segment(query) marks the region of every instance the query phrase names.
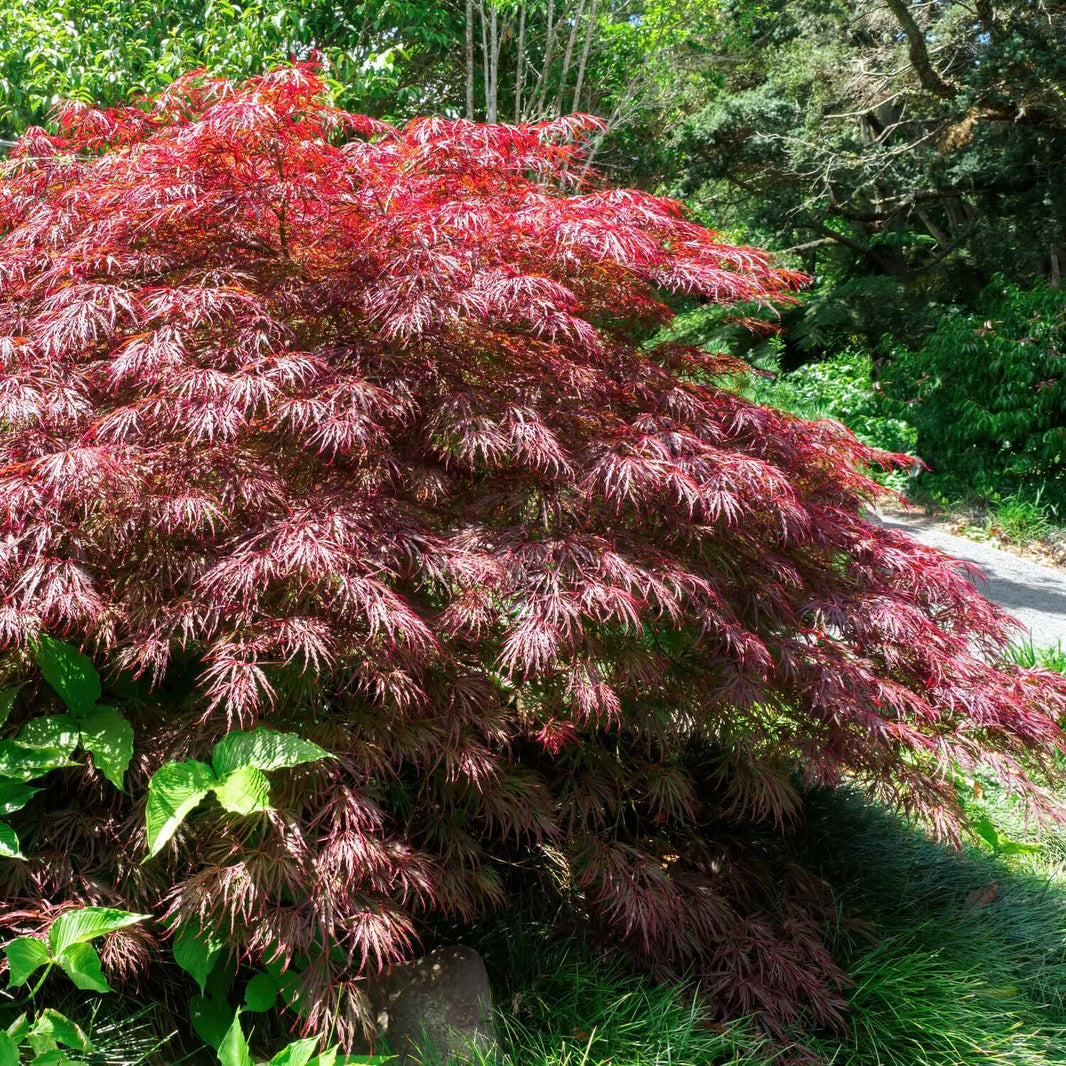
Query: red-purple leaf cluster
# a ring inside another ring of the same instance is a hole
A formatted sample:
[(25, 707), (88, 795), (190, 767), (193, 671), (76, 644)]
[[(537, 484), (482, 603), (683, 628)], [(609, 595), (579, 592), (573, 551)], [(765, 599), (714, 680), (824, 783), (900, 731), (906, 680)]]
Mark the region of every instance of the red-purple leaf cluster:
[[(958, 563), (862, 517), (879, 487), (862, 472), (869, 463), (903, 461), (868, 449), (834, 423), (811, 424), (744, 401), (726, 386), (739, 365), (693, 348), (638, 343), (669, 316), (664, 294), (693, 293), (720, 302), (781, 303), (802, 279), (690, 222), (672, 201), (582, 183), (581, 141), (598, 123), (585, 115), (517, 128), (424, 118), (399, 129), (330, 107), (313, 66), (293, 66), (237, 86), (194, 73), (151, 100), (104, 113), (78, 104), (58, 113), (58, 135), (28, 131), (7, 166), (0, 193), (0, 637), (12, 663), (41, 630), (88, 644), (100, 662), (150, 678), (163, 696), (140, 711), (131, 801), (69, 779), (25, 850), (38, 858), (5, 876), (5, 895), (31, 913), (43, 898), (103, 899), (225, 929), (242, 959), (278, 957), (299, 973), (307, 1025), (337, 1024), (346, 1042), (366, 1014), (360, 975), (410, 952), (421, 923), (436, 914), (476, 918), (520, 875), (558, 885), (578, 912), (660, 972), (693, 972), (726, 1012), (762, 1010), (771, 1026), (837, 1017), (839, 973), (822, 944), (818, 886), (780, 859), (775, 835), (800, 807), (799, 785), (858, 780), (951, 837), (960, 826), (952, 775), (984, 763), (1045, 811), (1066, 691), (1048, 675), (989, 666), (1010, 621), (973, 591)], [(147, 867), (141, 825), (145, 779), (166, 759), (203, 756), (226, 729), (262, 722), (299, 731), (339, 757), (293, 774), (268, 820), (204, 811)]]

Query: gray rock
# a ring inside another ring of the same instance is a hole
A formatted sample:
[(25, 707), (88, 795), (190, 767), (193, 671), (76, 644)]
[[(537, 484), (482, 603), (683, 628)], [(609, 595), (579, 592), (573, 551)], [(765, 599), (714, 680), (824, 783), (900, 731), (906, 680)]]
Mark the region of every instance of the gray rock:
[(389, 968), (368, 989), (379, 1027), (391, 1053), (399, 1055), (393, 1066), (436, 1065), (476, 1058), (475, 1052), (488, 1053), (495, 1047), (491, 995), (486, 968), (480, 956), (467, 946), (450, 946), (436, 949), (418, 960)]

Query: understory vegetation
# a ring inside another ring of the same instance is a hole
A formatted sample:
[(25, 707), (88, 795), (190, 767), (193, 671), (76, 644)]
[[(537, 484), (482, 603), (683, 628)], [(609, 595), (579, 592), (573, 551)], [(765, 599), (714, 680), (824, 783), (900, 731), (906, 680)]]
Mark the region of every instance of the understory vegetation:
[(1044, 289), (1021, 291), (997, 285), (982, 298), (975, 313), (951, 313), (916, 351), (887, 345), (872, 350), (850, 349), (789, 371), (780, 369), (780, 344), (761, 344), (752, 361), (763, 373), (748, 380), (742, 391), (754, 400), (785, 409), (808, 419), (831, 419), (843, 423), (867, 445), (916, 457), (921, 463), (908, 471), (874, 473), (879, 480), (917, 504), (932, 505), (956, 517), (964, 533), (980, 539), (994, 537), (1021, 544), (1044, 542), (1061, 559), (1066, 553), (1066, 397), (1060, 345), (1066, 325), (1066, 305), (1060, 292)]
[(0, 790), (0, 1066), (380, 1066), (390, 1060), (373, 991), (382, 972), (443, 944), (471, 944), (489, 965), (497, 1042), (474, 1066), (1038, 1066), (1066, 1060), (1066, 650), (1018, 642), (1011, 618), (976, 592), (967, 566), (867, 517), (900, 499), (945, 510), (968, 535), (1033, 545), (1066, 562), (1066, 6), (1006, 0), (924, 5), (901, 0), (354, 0), (0, 1)]
[[(807, 819), (795, 843), (797, 861), (818, 866), (837, 888), (839, 909), (833, 923), (833, 942), (850, 975), (847, 1020), (839, 1032), (823, 1033), (791, 1051), (815, 1054), (825, 1062), (883, 1066), (975, 1066), (985, 1063), (1036, 1066), (1061, 1062), (1066, 1034), (1066, 874), (1066, 840), (1051, 832), (1021, 854), (1003, 855), (1006, 839), (1037, 839), (1014, 805), (989, 782), (980, 799), (971, 799), (975, 820), (1000, 826), (999, 850), (978, 836), (960, 854), (943, 850), (919, 831), (850, 792), (808, 796)], [(486, 946), (501, 988), (500, 1024), (505, 1061), (532, 1066), (643, 1066), (647, 1064), (768, 1066), (780, 1060), (780, 1050), (742, 1018), (723, 1026), (708, 1012), (705, 1002), (686, 987), (665, 987), (623, 968), (606, 966), (578, 940), (543, 936), (529, 914), (523, 914), (507, 929), (508, 941)]]

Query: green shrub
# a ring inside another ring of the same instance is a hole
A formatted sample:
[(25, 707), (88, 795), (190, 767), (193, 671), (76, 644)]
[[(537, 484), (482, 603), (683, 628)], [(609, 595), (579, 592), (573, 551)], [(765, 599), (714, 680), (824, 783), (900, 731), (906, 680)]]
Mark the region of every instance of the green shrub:
[[(916, 455), (917, 437), (915, 430), (904, 420), (886, 412), (881, 397), (874, 387), (871, 355), (855, 350), (847, 350), (826, 361), (807, 364), (791, 372), (754, 377), (743, 386), (744, 394), (756, 402), (784, 409), (806, 419), (815, 420), (829, 418), (843, 423), (864, 443), (887, 451)], [(895, 471), (877, 476), (893, 488), (902, 489), (907, 479), (906, 472)]]
[(918, 430), (918, 452), (933, 469), (938, 494), (958, 498), (974, 493), (996, 500), (1010, 494), (1031, 502), (1042, 492), (1045, 504), (1061, 507), (1066, 501), (1066, 490), (1061, 474), (1066, 457), (1066, 332), (1066, 299), (1061, 291), (1042, 285), (1027, 290), (999, 281), (984, 292), (976, 312), (949, 311), (918, 351), (895, 347), (886, 391)]

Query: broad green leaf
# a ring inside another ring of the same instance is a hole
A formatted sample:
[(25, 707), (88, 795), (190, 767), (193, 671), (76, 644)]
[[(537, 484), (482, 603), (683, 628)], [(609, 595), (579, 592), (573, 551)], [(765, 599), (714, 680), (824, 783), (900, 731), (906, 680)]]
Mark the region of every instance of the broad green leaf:
[(264, 772), (277, 769), (286, 768), (331, 757), (324, 749), (291, 733), (282, 733), (260, 728), (250, 731), (232, 731), (214, 747), (212, 762), (215, 772), (220, 778), (236, 769), (246, 766), (253, 766)]
[(82, 1066), (84, 1060), (78, 1059), (72, 1059), (56, 1048), (37, 1055), (32, 1061), (32, 1066)]
[(992, 822), (988, 818), (983, 816), (972, 824), (976, 833), (992, 847), (997, 848), (999, 841), (999, 834)]
[(86, 942), (73, 943), (55, 958), (56, 964), (62, 968), (77, 988), (86, 991), (107, 992), (111, 990), (102, 972), (100, 958), (93, 946)]
[(104, 705), (96, 705), (81, 721), (81, 742), (85, 749), (92, 753), (94, 764), (101, 773), (119, 789), (123, 790), (123, 776), (133, 756), (134, 731), (128, 720), (115, 708)]
[(51, 1008), (45, 1008), (34, 1023), (30, 1031), (31, 1043), (35, 1033), (43, 1035), (53, 1042), (63, 1046), (87, 1053), (92, 1050), (91, 1042), (83, 1030), (75, 1023), (59, 1012)]
[(11, 826), (4, 822), (0, 821), (0, 858), (7, 858), (24, 859), (16, 832)]
[(234, 1018), (234, 1010), (223, 996), (193, 996), (190, 1002), (190, 1015), (194, 1030), (210, 1046), (217, 1049), (223, 1041)]
[(19, 782), (0, 780), (0, 815), (6, 815), (21, 809), (41, 789)]
[(15, 739), (21, 746), (39, 749), (49, 749), (62, 752), (68, 758), (77, 748), (79, 741), (79, 729), (76, 721), (70, 714), (43, 716), (32, 719), (23, 726)]
[(270, 810), (269, 795), (269, 781), (261, 770), (254, 766), (243, 766), (226, 774), (213, 790), (219, 801), (228, 811), (241, 815)]
[(6, 944), (3, 949), (9, 963), (9, 987), (17, 987), (26, 983), (36, 970), (50, 961), (51, 957), (48, 947), (40, 940), (32, 937), (20, 937)]
[(188, 813), (201, 802), (218, 782), (210, 767), (196, 760), (188, 760), (184, 762), (164, 764), (153, 776), (149, 784), (149, 793), (145, 812), (149, 853), (149, 858), (157, 854), (173, 835)]
[(309, 1037), (292, 1042), (272, 1057), (269, 1061), (268, 1066), (305, 1066), (314, 1053), (318, 1042), (318, 1037)]
[(337, 1048), (334, 1047), (314, 1057), (308, 1061), (307, 1066), (335, 1066), (337, 1058)]
[(28, 1034), (30, 1026), (29, 1018), (27, 1013), (23, 1012), (8, 1027), (6, 1031), (9, 1036), (18, 1044), (22, 1043)]
[(71, 712), (77, 716), (86, 712), (99, 700), (101, 693), (100, 677), (90, 659), (77, 649), (70, 645), (43, 634), (38, 640), (36, 659), (43, 676), (60, 696)]
[(0, 1031), (0, 1066), (19, 1066), (20, 1060), (19, 1045), (5, 1032)]
[(220, 1066), (253, 1066), (248, 1046), (241, 1027), (240, 1011), (236, 1011), (233, 1020), (221, 1042), (218, 1048), (218, 1057)]
[(276, 979), (271, 974), (261, 973), (250, 978), (245, 990), (244, 1004), (247, 1009), (254, 1012), (262, 1012), (270, 1010), (275, 1004), (279, 987)]
[(53, 956), (57, 957), (73, 944), (86, 943), (97, 937), (151, 918), (149, 914), (140, 914), (102, 907), (85, 907), (63, 913), (49, 928), (49, 943)]
[(205, 993), (207, 979), (215, 965), (225, 943), (224, 938), (211, 935), (201, 929), (185, 925), (175, 936), (173, 943), (173, 954), (177, 964), (195, 979), (200, 989), (201, 995)]
[(22, 685), (11, 686), (0, 690), (0, 725), (4, 724), (9, 716)]
[(25, 782), (42, 776), (54, 769), (75, 765), (62, 750), (28, 747), (12, 739), (0, 740), (0, 777)]

